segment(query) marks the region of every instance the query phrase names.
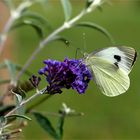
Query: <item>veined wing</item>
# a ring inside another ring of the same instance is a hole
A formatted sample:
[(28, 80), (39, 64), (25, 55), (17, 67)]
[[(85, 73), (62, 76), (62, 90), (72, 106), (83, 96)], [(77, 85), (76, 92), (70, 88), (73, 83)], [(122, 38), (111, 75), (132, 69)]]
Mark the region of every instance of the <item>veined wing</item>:
[(93, 73), (93, 79), (95, 82), (99, 87), (103, 94), (104, 94), (111, 97), (119, 95), (125, 92), (126, 92), (129, 87), (130, 83), (130, 80), (127, 74), (128, 73), (126, 73), (113, 64), (101, 58), (95, 57), (90, 59), (92, 59), (92, 65), (90, 65), (90, 67)]
[(95, 57), (102, 58), (102, 59), (107, 61), (110, 62), (110, 63), (115, 65), (125, 73), (129, 74), (136, 59), (137, 55), (137, 54), (134, 48), (123, 46), (121, 47), (110, 47), (99, 50), (92, 53), (88, 55), (89, 59), (94, 56)]

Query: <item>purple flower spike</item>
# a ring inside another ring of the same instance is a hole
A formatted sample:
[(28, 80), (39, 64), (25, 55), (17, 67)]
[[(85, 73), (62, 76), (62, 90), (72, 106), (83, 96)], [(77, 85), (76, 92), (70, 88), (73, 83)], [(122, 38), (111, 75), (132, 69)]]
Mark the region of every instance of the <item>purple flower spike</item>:
[(50, 60), (50, 59), (44, 61), (45, 67), (39, 70), (39, 74), (44, 75), (46, 78), (46, 80), (48, 83), (47, 89), (48, 93), (53, 94), (58, 93), (62, 93), (62, 88), (66, 88), (67, 89), (71, 88), (75, 90), (79, 93), (84, 93), (88, 86), (88, 84), (92, 78), (92, 75), (90, 71), (86, 66), (86, 65), (82, 63), (82, 60), (78, 60), (65, 58), (63, 62), (58, 61), (54, 60)]
[[(31, 83), (33, 86), (33, 87), (37, 88), (38, 87), (41, 80), (41, 78), (34, 75), (33, 74), (31, 78), (29, 78), (29, 79)], [(40, 72), (41, 74), (41, 71)]]

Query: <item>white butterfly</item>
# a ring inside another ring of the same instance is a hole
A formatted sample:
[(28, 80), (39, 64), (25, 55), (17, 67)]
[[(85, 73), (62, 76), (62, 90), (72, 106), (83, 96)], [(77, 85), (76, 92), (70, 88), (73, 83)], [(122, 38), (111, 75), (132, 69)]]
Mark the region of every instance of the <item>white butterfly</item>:
[(83, 60), (86, 65), (88, 66), (91, 71), (93, 75), (93, 79), (95, 82), (99, 87), (103, 94), (104, 94), (111, 97), (119, 95), (127, 91), (130, 85), (130, 80), (128, 76), (132, 68), (134, 63), (136, 60), (137, 54), (134, 48), (123, 46), (121, 47), (110, 47), (102, 49), (98, 51), (94, 51), (94, 52), (90, 54), (86, 54)]

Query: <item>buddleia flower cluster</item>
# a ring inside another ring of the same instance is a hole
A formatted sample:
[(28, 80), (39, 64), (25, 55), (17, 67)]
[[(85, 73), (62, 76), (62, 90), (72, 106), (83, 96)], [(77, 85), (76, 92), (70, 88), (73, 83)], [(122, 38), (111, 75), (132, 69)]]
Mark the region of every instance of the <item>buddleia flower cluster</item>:
[(84, 63), (83, 64), (81, 59), (77, 60), (75, 59), (71, 59), (65, 58), (63, 62), (57, 61), (58, 60), (53, 60), (49, 59), (44, 61), (45, 66), (43, 67), (45, 68), (40, 69), (39, 72), (40, 75), (45, 76), (45, 78), (48, 83), (46, 89), (46, 90), (49, 94), (62, 93), (62, 89), (64, 88), (69, 89), (71, 88), (81, 94), (85, 92), (88, 86), (88, 84), (92, 78), (92, 75), (90, 71)]

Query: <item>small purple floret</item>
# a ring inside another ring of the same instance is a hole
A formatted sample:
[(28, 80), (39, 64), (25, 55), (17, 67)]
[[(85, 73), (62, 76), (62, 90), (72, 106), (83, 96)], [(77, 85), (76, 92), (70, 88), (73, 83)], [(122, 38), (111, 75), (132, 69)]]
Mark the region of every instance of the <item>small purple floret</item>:
[(33, 87), (37, 88), (38, 87), (41, 80), (41, 78), (34, 75), (32, 75), (30, 79), (29, 77), (29, 79)]
[(49, 59), (44, 61), (45, 67), (39, 70), (39, 74), (44, 75), (46, 78), (46, 80), (48, 83), (47, 89), (48, 93), (53, 94), (58, 93), (62, 93), (62, 88), (66, 88), (67, 89), (71, 88), (75, 90), (79, 93), (85, 93), (85, 91), (87, 88), (89, 82), (92, 78), (92, 75), (90, 71), (86, 66), (86, 65), (82, 63), (82, 60), (78, 60), (65, 58), (63, 62), (62, 62), (55, 60), (51, 60)]

